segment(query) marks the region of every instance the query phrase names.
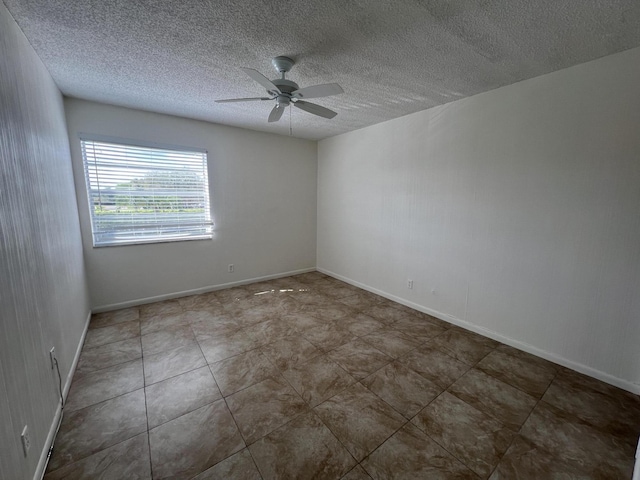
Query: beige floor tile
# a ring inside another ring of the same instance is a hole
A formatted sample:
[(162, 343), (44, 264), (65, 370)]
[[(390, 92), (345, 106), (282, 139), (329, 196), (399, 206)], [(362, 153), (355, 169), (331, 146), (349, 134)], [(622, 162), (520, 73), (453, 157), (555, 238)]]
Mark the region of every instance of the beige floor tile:
[(170, 350), (143, 357), (144, 369), (145, 385), (150, 385), (166, 379), (201, 367), (206, 365), (206, 361), (198, 345), (194, 343), (176, 349)]
[(414, 337), (393, 329), (385, 328), (361, 337), (363, 340), (393, 358), (398, 358), (419, 346), (422, 342)]
[(317, 305), (303, 305), (300, 310), (302, 312), (310, 313), (322, 320), (330, 322), (344, 318), (353, 316), (357, 314), (357, 310), (338, 302), (329, 301), (329, 302)]
[(447, 390), (474, 407), (500, 421), (516, 432), (527, 418), (537, 402), (536, 398), (519, 390), (476, 369), (471, 369)]
[(148, 434), (145, 432), (134, 437), (95, 453), (83, 459), (47, 474), (45, 480), (121, 479), (151, 480), (151, 471), (149, 458)]
[(258, 347), (255, 341), (248, 336), (243, 330), (238, 330), (230, 333), (208, 338), (202, 340), (198, 339), (198, 343), (208, 363), (213, 363), (248, 351)]
[(291, 329), (289, 323), (277, 317), (253, 325), (242, 330), (253, 340), (255, 345), (262, 346), (272, 343), (280, 339), (296, 333), (295, 331)]
[(582, 464), (578, 462), (571, 462), (564, 459), (561, 451), (556, 454), (548, 452), (517, 435), (512, 444), (491, 476), (489, 480), (529, 480), (552, 479), (588, 480), (601, 479), (615, 479), (618, 472), (605, 464), (597, 465), (594, 470), (592, 466)]
[(71, 412), (133, 391), (142, 388), (144, 384), (142, 360), (138, 359), (126, 363), (84, 374), (75, 374), (65, 406), (65, 412)]
[(430, 343), (431, 346), (453, 357), (460, 361), (469, 365), (474, 365), (495, 349), (498, 344), (496, 341), (470, 332), (468, 333), (458, 329), (450, 329), (433, 339)]
[(428, 380), (407, 367), (397, 362), (393, 362), (363, 379), (361, 383), (407, 418), (411, 418), (440, 394), (443, 388)]
[(254, 350), (211, 364), (210, 368), (223, 395), (227, 396), (238, 391), (271, 377), (280, 376), (279, 370), (258, 350)]
[(327, 357), (335, 362), (356, 379), (360, 380), (385, 365), (391, 362), (392, 358), (388, 356), (361, 339), (358, 338), (327, 353)]
[(493, 418), (483, 413), (449, 393), (444, 392), (413, 418), (412, 423), (422, 430), (429, 436), (468, 467), (483, 478), (488, 478), (511, 443), (515, 433)]
[(329, 321), (316, 327), (308, 328), (301, 333), (306, 339), (317, 347), (325, 352), (331, 350), (347, 343), (356, 338), (346, 327), (337, 322)]
[(428, 344), (418, 347), (398, 359), (403, 364), (435, 383), (444, 389), (448, 387), (469, 370), (469, 366), (440, 351), (433, 348)]
[(143, 336), (163, 330), (182, 325), (189, 325), (189, 317), (185, 311), (181, 313), (166, 315), (159, 315), (143, 318), (141, 321), (141, 333)]
[(246, 442), (250, 444), (308, 410), (307, 406), (297, 393), (282, 379), (275, 379), (271, 378), (236, 393), (226, 398), (227, 403), (239, 427)]
[(501, 351), (494, 350), (481, 360), (475, 367), (480, 370), (533, 396), (540, 398), (548, 388), (556, 374), (555, 368), (551, 367), (544, 367), (539, 364), (528, 361), (520, 357), (515, 357)]
[(623, 479), (630, 478), (633, 470), (635, 446), (621, 441), (614, 435), (601, 432), (582, 420), (562, 410), (541, 401), (533, 411), (520, 431), (522, 437), (548, 452), (560, 452), (562, 458), (569, 462), (582, 464), (593, 471), (604, 471), (613, 472), (611, 476), (602, 478), (618, 478)]
[(143, 388), (135, 391), (64, 415), (47, 470), (52, 471), (82, 459), (146, 431), (147, 424), (144, 393)]
[(401, 332), (413, 338), (421, 343), (430, 340), (443, 334), (448, 331), (447, 328), (425, 317), (420, 318), (420, 317), (409, 316), (396, 321), (393, 325), (393, 329)]
[(516, 357), (530, 364), (536, 365), (546, 369), (550, 368), (555, 370), (556, 372), (563, 368), (556, 364), (544, 359), (515, 348), (504, 344), (500, 344), (496, 347), (496, 351), (507, 354), (513, 357)]
[(222, 399), (181, 416), (149, 431), (149, 438), (152, 468), (154, 479), (170, 479), (174, 480), (189, 479), (244, 448), (245, 444), (224, 400)]
[(307, 287), (301, 289), (297, 289), (287, 294), (301, 305), (306, 306), (315, 306), (328, 304), (333, 302), (333, 300), (322, 292), (321, 292), (319, 288), (316, 289)]
[(382, 321), (389, 326), (400, 320), (415, 319), (416, 317), (411, 313), (406, 312), (392, 306), (388, 302), (384, 304), (375, 304), (368, 308), (363, 310), (363, 313), (378, 319)]
[(352, 334), (359, 337), (373, 333), (387, 326), (382, 321), (361, 313), (354, 314), (356, 315), (344, 317), (336, 321), (338, 323), (347, 328), (348, 331)]
[(246, 448), (234, 454), (210, 468), (196, 476), (193, 480), (263, 480), (248, 449)]
[(292, 386), (311, 407), (315, 406), (352, 385), (356, 380), (337, 364), (329, 359), (325, 354), (314, 358), (305, 363), (294, 366), (283, 372), (283, 375)]
[(349, 471), (357, 463), (330, 431), (312, 411), (300, 416), (249, 446), (251, 453), (254, 457), (260, 471), (265, 479), (293, 479), (297, 478), (330, 479), (337, 479)]
[(221, 398), (221, 394), (208, 367), (205, 366), (151, 385), (145, 388), (146, 403), (149, 428), (153, 428), (217, 400)]
[(330, 279), (327, 275), (317, 271), (309, 272), (292, 276), (291, 279), (307, 284), (312, 284), (319, 281)]
[(468, 469), (460, 462), (453, 457), (434, 441), (412, 424), (407, 424), (390, 438), (363, 461), (361, 466), (375, 479), (387, 479), (410, 480), (420, 479), (439, 480), (477, 480), (478, 478), (475, 473)]
[(177, 324), (149, 334), (143, 335), (141, 339), (142, 348), (144, 356), (150, 355), (192, 344), (195, 344), (196, 340), (191, 328), (188, 324)]
[(230, 304), (241, 299), (249, 297), (253, 294), (241, 287), (235, 287), (226, 289), (218, 290), (214, 292), (215, 297), (219, 300), (221, 304), (226, 305)]
[(640, 397), (474, 333), (317, 272), (309, 273), (93, 315), (45, 479), (129, 479), (170, 478), (219, 479), (322, 478), (357, 480), (392, 478), (464, 479), (527, 480), (554, 478), (591, 479), (630, 478), (640, 426)]
[(338, 284), (332, 283), (325, 286), (320, 287), (320, 290), (328, 296), (333, 299), (341, 299), (358, 293), (361, 289), (345, 283)]
[(293, 368), (324, 353), (300, 335), (292, 335), (260, 348), (264, 355), (278, 368), (283, 371)]
[(94, 329), (131, 321), (139, 320), (140, 316), (139, 307), (132, 307), (129, 308), (94, 314), (92, 317), (89, 325), (89, 329)]
[(268, 305), (260, 305), (256, 306), (250, 306), (250, 308), (245, 308), (238, 311), (230, 311), (242, 327), (249, 327), (253, 325), (277, 318), (277, 314), (274, 310), (278, 309)]
[(226, 313), (215, 313), (207, 311), (199, 311), (197, 317), (191, 317), (189, 322), (192, 330), (198, 342), (203, 342), (209, 339), (230, 334), (241, 329), (243, 327), (236, 317)]
[(91, 348), (84, 348), (81, 353), (75, 373), (80, 374), (87, 373), (131, 361), (142, 357), (142, 353), (140, 337), (135, 337), (123, 341), (111, 343)]
[(359, 291), (360, 292), (338, 299), (339, 302), (344, 304), (357, 310), (363, 310), (369, 308), (374, 304), (377, 303), (373, 298), (373, 295)]
[(172, 315), (180, 313), (184, 311), (177, 298), (169, 300), (142, 305), (139, 307), (140, 311), (140, 317), (141, 319), (158, 315)]
[(610, 434), (632, 446), (637, 445), (640, 434), (640, 397), (628, 394), (613, 387), (609, 388), (593, 388), (592, 382), (573, 381), (564, 374), (560, 374), (552, 383), (542, 398), (546, 402), (580, 418), (604, 433)]
[(83, 348), (88, 348), (95, 347), (111, 343), (118, 342), (128, 339), (140, 336), (140, 322), (136, 320), (88, 330), (85, 338), (85, 342)]
[(322, 420), (356, 459), (360, 461), (381, 444), (406, 422), (406, 419), (378, 397), (358, 383), (314, 408), (314, 410)]
[(183, 297), (177, 299), (181, 307), (186, 311), (208, 309), (208, 308), (215, 309), (221, 309), (222, 305), (215, 295), (215, 292), (209, 292), (207, 293)]
[(361, 466), (359, 464), (355, 467), (340, 480), (371, 480), (371, 478)]

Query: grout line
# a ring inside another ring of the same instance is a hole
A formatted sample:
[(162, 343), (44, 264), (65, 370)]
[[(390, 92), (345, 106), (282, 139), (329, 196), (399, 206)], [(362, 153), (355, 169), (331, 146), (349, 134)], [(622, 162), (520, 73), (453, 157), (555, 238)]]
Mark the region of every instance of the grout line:
[(277, 376), (272, 376), (265, 379), (252, 385), (227, 396), (223, 398), (230, 412), (247, 448), (263, 438), (269, 435), (275, 431), (283, 427), (299, 417), (312, 410), (309, 406), (300, 395), (292, 386), (288, 384), (286, 379), (279, 371), (279, 375), (290, 388), (292, 388), (297, 395), (300, 396), (300, 400), (305, 403), (306, 411), (298, 414), (281, 425), (276, 427), (272, 430), (261, 436), (252, 442), (248, 443), (243, 434), (236, 419), (228, 405), (227, 398), (243, 390), (247, 389), (264, 382), (270, 379), (276, 380)]
[[(513, 437), (507, 448), (504, 451), (496, 465), (492, 471), (490, 475), (492, 475), (499, 466), (503, 459), (506, 454), (513, 444), (513, 443), (521, 434), (522, 429), (538, 406), (546, 393), (557, 376), (558, 372), (556, 370), (554, 377), (549, 384), (534, 406), (529, 413), (526, 418), (522, 423), (520, 427)], [(541, 448), (539, 447), (536, 445), (537, 448)]]
[(144, 384), (142, 387), (133, 389), (133, 390), (126, 392), (101, 400), (97, 402), (71, 411), (67, 411), (68, 414), (75, 414), (75, 413), (104, 403), (130, 394), (136, 392), (140, 390), (144, 390)]
[[(443, 395), (445, 392), (453, 396), (475, 410), (493, 419), (494, 417), (478, 409), (464, 400), (458, 397), (448, 390), (458, 380), (455, 380), (452, 384), (447, 387), (430, 402), (413, 416), (410, 421), (413, 425), (448, 453), (459, 462), (476, 475), (481, 476), (464, 461), (433, 437), (427, 432), (411, 421), (415, 418), (430, 405)], [(496, 419), (496, 421), (507, 428), (502, 421)], [(469, 370), (463, 374), (458, 379), (465, 375)]]
[(247, 445), (246, 447), (245, 447), (251, 458), (256, 469), (261, 477), (262, 478), (264, 478), (264, 474), (263, 473), (260, 469), (251, 451)]
[(150, 470), (151, 478), (153, 478), (153, 466), (151, 458), (151, 442), (150, 438), (149, 417), (149, 413), (147, 401), (146, 380), (145, 373), (144, 358), (144, 354), (142, 350), (141, 339), (140, 336), (141, 359), (142, 365), (143, 387), (143, 392), (145, 404), (145, 414), (147, 426), (146, 432), (147, 438), (148, 454), (149, 466)]
[(105, 450), (113, 448), (134, 438), (143, 435), (147, 435), (148, 432), (144, 431), (146, 432), (141, 432), (103, 448), (95, 452), (93, 452), (85, 456), (76, 459), (75, 458), (73, 462), (65, 464), (55, 470), (48, 471), (45, 476), (50, 476), (62, 469), (65, 469), (82, 461), (83, 461), (92, 456), (100, 453)]
[[(109, 365), (105, 367), (101, 367), (97, 369), (84, 372), (80, 372), (76, 371), (74, 377), (75, 379), (76, 375), (80, 378), (85, 377), (92, 374), (102, 372), (108, 369), (118, 367), (138, 360), (142, 360), (142, 351), (139, 357), (134, 358), (121, 361), (112, 365)], [(135, 338), (140, 338), (138, 337), (132, 337)]]
[(249, 445), (233, 413), (228, 404), (227, 400), (224, 396), (222, 399), (223, 400), (228, 411), (242, 439), (244, 444), (247, 449)]
[[(128, 440), (137, 436), (145, 433), (144, 431), (132, 435), (120, 441), (108, 446), (104, 447), (97, 451), (89, 453), (86, 455), (73, 460), (73, 462), (65, 464), (54, 471), (56, 471), (60, 469), (76, 463), (89, 457)], [(115, 399), (144, 389), (143, 387), (116, 396), (76, 410), (67, 413), (74, 414), (85, 409), (94, 407), (101, 404)], [(48, 472), (48, 474), (52, 473), (53, 472)], [(144, 390), (143, 393), (144, 396)]]
[[(427, 404), (423, 407), (413, 416), (409, 420), (410, 423), (428, 437), (459, 462), (476, 475), (480, 475), (464, 461), (428, 433), (418, 426), (413, 421), (417, 416), (446, 392), (451, 395), (453, 395), (468, 406), (489, 417), (497, 421), (502, 425), (512, 431), (509, 427), (508, 427), (500, 420), (495, 418), (494, 416), (482, 411), (450, 392), (449, 389), (461, 378), (474, 368), (483, 359), (496, 349), (496, 345), (492, 350), (471, 366), (461, 375)], [(514, 432), (514, 435), (510, 444), (500, 457), (500, 459), (490, 473), (495, 469), (510, 446), (518, 432)], [(469, 365), (450, 355), (449, 356), (466, 365)], [(436, 348), (439, 352), (448, 354)], [(421, 376), (419, 372), (414, 372)], [(410, 367), (406, 366), (413, 371)]]
[(337, 436), (330, 427), (322, 418), (321, 416), (317, 414), (318, 413), (314, 411), (315, 407), (310, 409), (313, 413), (320, 421), (323, 425), (331, 434), (337, 441), (354, 460), (357, 466), (360, 462), (351, 452), (346, 446)]

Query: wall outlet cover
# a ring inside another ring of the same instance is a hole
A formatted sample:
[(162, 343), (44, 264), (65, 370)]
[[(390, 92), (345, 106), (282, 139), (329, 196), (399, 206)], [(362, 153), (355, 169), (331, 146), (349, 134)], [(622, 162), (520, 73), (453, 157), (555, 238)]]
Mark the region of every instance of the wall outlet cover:
[(27, 456), (29, 451), (31, 447), (30, 436), (27, 425), (25, 425), (22, 432), (21, 437), (22, 444), (23, 448), (23, 452), (25, 457)]

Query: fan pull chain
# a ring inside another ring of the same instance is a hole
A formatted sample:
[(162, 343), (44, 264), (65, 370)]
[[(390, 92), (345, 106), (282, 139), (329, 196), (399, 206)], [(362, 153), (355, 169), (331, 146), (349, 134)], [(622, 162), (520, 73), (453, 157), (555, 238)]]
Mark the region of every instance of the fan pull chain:
[(289, 121), (290, 119), (289, 126), (289, 133), (291, 137), (292, 135), (292, 108), (290, 104), (289, 109)]

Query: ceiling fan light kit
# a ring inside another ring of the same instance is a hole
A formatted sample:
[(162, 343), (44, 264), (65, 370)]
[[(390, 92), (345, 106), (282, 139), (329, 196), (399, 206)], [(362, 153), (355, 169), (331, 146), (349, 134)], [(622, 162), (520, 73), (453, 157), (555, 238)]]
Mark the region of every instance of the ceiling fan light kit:
[(277, 72), (281, 74), (281, 78), (270, 80), (256, 70), (249, 68), (241, 68), (245, 73), (265, 88), (269, 96), (265, 97), (241, 98), (233, 99), (217, 100), (216, 103), (275, 100), (275, 105), (268, 116), (268, 122), (277, 122), (281, 118), (285, 108), (292, 105), (306, 112), (328, 119), (335, 117), (337, 113), (322, 106), (304, 101), (301, 99), (326, 97), (344, 93), (343, 89), (336, 83), (324, 84), (301, 88), (294, 82), (285, 78), (286, 73), (290, 71), (295, 63), (291, 58), (284, 56), (279, 56), (272, 59), (272, 64)]

